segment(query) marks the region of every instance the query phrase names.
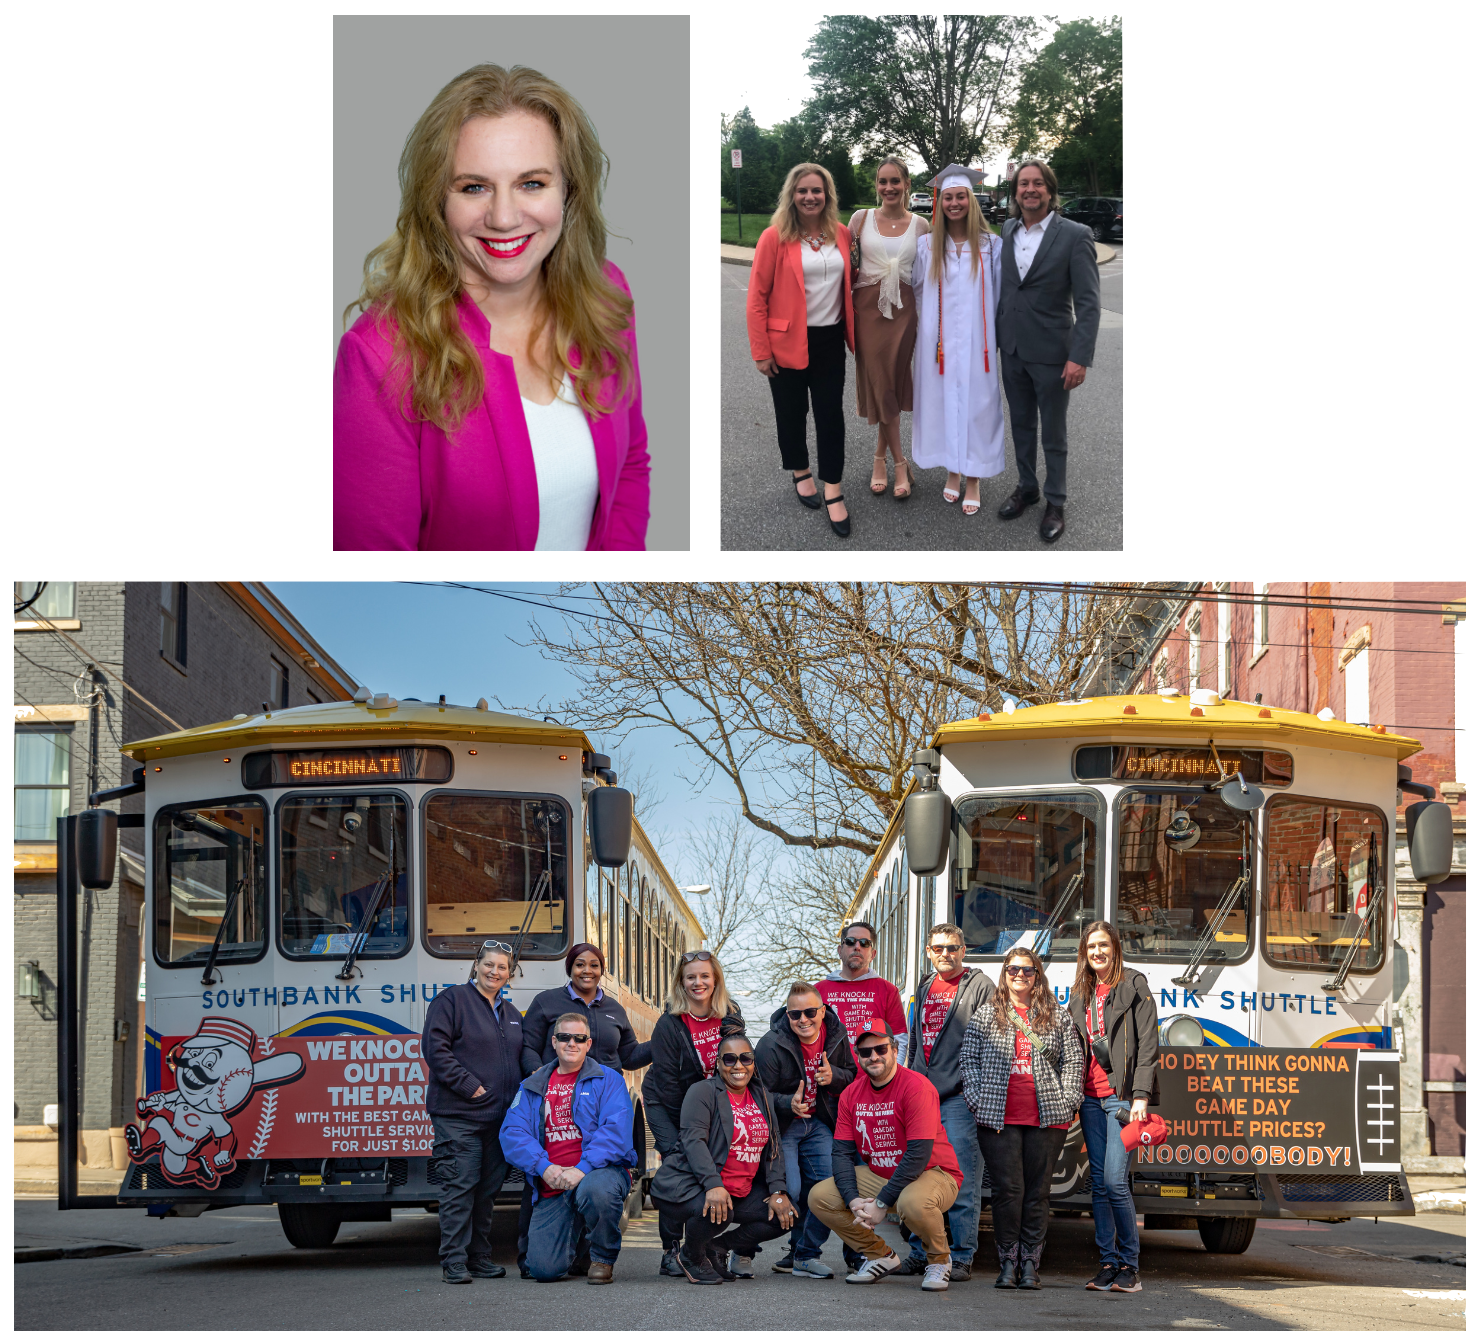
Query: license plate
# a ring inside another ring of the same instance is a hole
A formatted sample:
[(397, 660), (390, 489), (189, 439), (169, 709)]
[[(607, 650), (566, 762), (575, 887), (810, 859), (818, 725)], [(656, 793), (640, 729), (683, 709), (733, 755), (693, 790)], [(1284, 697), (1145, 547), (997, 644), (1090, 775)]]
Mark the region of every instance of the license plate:
[(1176, 1197), (1185, 1198), (1189, 1196), (1187, 1186), (1172, 1186), (1162, 1185), (1160, 1188), (1160, 1196), (1165, 1197)]

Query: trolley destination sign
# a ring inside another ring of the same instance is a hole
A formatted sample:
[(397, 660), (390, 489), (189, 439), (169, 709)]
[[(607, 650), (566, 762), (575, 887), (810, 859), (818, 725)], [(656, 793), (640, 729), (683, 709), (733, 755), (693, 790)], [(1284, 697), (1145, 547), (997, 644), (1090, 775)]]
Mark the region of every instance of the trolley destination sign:
[(242, 763), (242, 785), (248, 789), (281, 786), (326, 786), (408, 782), (445, 782), (452, 776), (452, 758), (447, 748), (411, 746), (407, 747), (271, 751), (247, 754)]
[(1188, 1166), (1209, 1169), (1267, 1168), (1324, 1173), (1395, 1172), (1399, 1167), (1396, 1053), (1329, 1046), (1318, 1049), (1223, 1048), (1162, 1048), (1159, 1113), (1167, 1123), (1168, 1139), (1157, 1147), (1141, 1146), (1136, 1155), (1137, 1166)]
[(1286, 786), (1292, 781), (1293, 761), (1289, 754), (1277, 751), (1232, 749), (1219, 751), (1215, 756), (1209, 748), (1159, 747), (1123, 745), (1081, 747), (1074, 755), (1074, 772), (1078, 780), (1148, 781), (1178, 783), (1199, 783), (1240, 775), (1246, 780), (1259, 784)]

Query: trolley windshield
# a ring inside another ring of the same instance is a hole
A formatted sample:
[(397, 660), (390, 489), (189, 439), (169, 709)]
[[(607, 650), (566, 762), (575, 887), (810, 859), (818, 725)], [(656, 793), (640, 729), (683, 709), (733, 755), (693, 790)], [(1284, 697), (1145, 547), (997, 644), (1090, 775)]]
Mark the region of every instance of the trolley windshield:
[(265, 860), (266, 807), (262, 799), (250, 798), (167, 809), (157, 815), (154, 826), (155, 845), (154, 942), (156, 960), (164, 965), (201, 965), (219, 936), (218, 962), (255, 961), (266, 947), (267, 883)]

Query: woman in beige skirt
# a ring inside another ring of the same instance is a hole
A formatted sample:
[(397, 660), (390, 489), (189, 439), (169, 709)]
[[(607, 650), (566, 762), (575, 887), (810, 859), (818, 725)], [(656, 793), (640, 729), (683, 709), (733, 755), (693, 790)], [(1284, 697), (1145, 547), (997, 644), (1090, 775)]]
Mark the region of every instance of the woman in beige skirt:
[(887, 156), (879, 165), (874, 183), (881, 208), (856, 212), (851, 220), (857, 276), (854, 281), (855, 350), (858, 415), (879, 428), (870, 489), (880, 495), (888, 486), (887, 463), (893, 460), (893, 497), (904, 501), (911, 493), (911, 473), (901, 451), (899, 413), (913, 410), (913, 356), (917, 319), (911, 279), (917, 236), (928, 232), (928, 223), (906, 211), (911, 178), (899, 157)]

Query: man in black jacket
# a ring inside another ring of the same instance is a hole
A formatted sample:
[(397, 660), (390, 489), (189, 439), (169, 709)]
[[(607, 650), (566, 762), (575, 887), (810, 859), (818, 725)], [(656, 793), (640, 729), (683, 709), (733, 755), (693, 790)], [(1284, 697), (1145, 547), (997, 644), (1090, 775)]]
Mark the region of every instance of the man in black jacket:
[(519, 1089), (523, 1043), (522, 1019), (517, 1009), (499, 997), (510, 976), (511, 949), (500, 941), (487, 940), (478, 955), (468, 984), (442, 989), (428, 1006), (421, 1046), (429, 1068), (428, 1112), (434, 1127), (432, 1167), (443, 1188), (439, 1212), (443, 1281), (455, 1284), (469, 1284), (473, 1278), (500, 1278), (506, 1270), (491, 1261), (490, 1235), (494, 1200), (508, 1172), (498, 1136), (503, 1120)]
[[(975, 1117), (963, 1097), (959, 1057), (967, 1026), (976, 1010), (992, 998), (995, 987), (982, 970), (964, 967), (965, 943), (963, 932), (951, 922), (934, 925), (929, 936), (928, 954), (935, 970), (919, 983), (912, 1005), (906, 1066), (927, 1076), (939, 1094), (941, 1118), (964, 1178), (956, 1200), (945, 1218), (951, 1250), (951, 1282), (968, 1281), (977, 1246), (982, 1190), (982, 1164)], [(911, 1255), (902, 1269), (909, 1274), (924, 1272), (928, 1254), (918, 1235), (910, 1235)]]

